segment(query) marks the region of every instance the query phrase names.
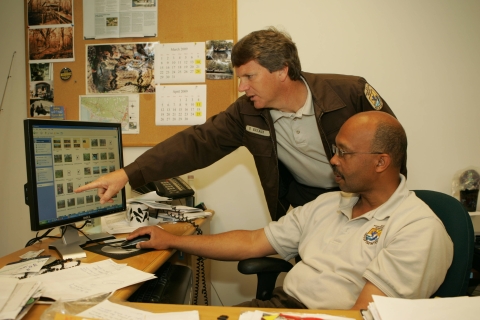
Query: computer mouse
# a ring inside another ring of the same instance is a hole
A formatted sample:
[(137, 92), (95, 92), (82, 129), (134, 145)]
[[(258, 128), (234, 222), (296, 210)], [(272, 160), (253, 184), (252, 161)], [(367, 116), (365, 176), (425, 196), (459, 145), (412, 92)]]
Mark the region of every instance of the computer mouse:
[(129, 249), (136, 248), (136, 244), (142, 242), (144, 242), (150, 240), (150, 235), (142, 235), (130, 240), (125, 240), (125, 241), (121, 243), (120, 247), (124, 249)]

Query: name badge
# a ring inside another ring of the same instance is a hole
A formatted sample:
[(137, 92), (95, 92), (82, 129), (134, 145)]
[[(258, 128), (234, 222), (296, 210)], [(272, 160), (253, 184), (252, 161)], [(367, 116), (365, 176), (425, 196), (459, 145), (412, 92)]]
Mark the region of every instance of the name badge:
[(249, 125), (247, 125), (246, 128), (247, 131), (252, 133), (264, 136), (270, 136), (270, 132), (267, 130), (260, 129)]

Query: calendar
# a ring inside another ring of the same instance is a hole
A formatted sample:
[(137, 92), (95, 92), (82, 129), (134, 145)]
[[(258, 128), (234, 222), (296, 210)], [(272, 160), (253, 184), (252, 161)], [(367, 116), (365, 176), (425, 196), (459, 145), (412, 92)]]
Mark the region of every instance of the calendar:
[(167, 44), (158, 43), (155, 48), (155, 80), (157, 84), (180, 83), (205, 82), (205, 42), (190, 42), (188, 43), (165, 43)]
[(156, 126), (169, 125), (192, 125), (201, 124), (206, 121), (206, 84), (200, 84), (196, 85), (156, 85)]

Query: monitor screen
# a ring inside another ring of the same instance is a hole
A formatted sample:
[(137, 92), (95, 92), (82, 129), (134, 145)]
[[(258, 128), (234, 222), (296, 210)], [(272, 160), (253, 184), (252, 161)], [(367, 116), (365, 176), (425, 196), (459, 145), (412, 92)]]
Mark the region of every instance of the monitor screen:
[[(30, 209), (31, 230), (37, 231), (65, 225), (126, 210), (126, 201), (124, 188), (113, 199), (113, 203), (100, 204), (96, 189), (76, 194), (73, 190), (96, 179), (105, 174), (123, 167), (123, 160), (121, 124), (117, 123), (34, 119), (24, 119), (25, 144), (27, 175), (27, 183), (25, 187), (25, 200)], [(71, 232), (79, 234), (76, 230)], [(71, 242), (77, 241), (75, 237)]]

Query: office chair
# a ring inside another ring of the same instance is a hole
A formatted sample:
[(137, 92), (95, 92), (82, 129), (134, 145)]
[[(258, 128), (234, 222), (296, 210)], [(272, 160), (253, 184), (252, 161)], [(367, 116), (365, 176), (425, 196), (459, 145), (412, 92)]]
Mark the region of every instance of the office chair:
[(448, 270), (443, 283), (431, 297), (449, 297), (462, 296), (466, 295), (470, 278), (472, 265), (474, 246), (474, 231), (470, 215), (459, 201), (451, 196), (439, 192), (426, 190), (414, 190), (415, 194), (430, 207), (443, 223), (454, 245), (454, 254), (451, 266)]
[[(451, 266), (448, 270), (444, 282), (431, 297), (453, 297), (466, 295), (471, 273), (474, 245), (474, 234), (472, 222), (470, 216), (461, 203), (456, 199), (446, 194), (434, 191), (424, 190), (414, 190), (415, 194), (430, 207), (443, 223), (454, 245), (454, 254)], [(266, 257), (241, 260), (238, 264), (238, 270), (244, 274), (257, 274), (258, 281), (257, 286), (256, 299), (267, 300), (271, 298), (277, 277), (282, 272), (287, 272), (293, 267), (290, 263), (279, 258)]]

